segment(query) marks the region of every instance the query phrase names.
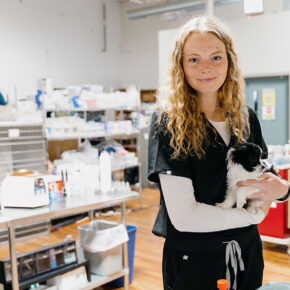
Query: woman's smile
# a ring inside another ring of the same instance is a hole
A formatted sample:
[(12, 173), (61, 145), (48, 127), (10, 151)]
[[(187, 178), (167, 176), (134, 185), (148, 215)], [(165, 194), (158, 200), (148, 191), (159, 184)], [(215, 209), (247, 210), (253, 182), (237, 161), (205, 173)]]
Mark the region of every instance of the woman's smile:
[(211, 77), (213, 78), (206, 78), (198, 79), (198, 81), (205, 82), (205, 83), (210, 82), (216, 79), (216, 77)]

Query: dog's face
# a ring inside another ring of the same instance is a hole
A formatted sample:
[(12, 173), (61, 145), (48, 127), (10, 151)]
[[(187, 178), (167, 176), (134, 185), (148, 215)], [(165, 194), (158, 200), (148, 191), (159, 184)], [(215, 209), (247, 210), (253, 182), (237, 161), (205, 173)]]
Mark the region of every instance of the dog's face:
[(244, 169), (250, 172), (254, 171), (257, 166), (262, 164), (261, 163), (261, 157), (262, 151), (260, 147), (252, 143), (246, 143), (242, 145), (241, 145), (236, 148), (230, 150), (228, 154), (228, 160), (230, 160), (234, 163), (242, 165)]

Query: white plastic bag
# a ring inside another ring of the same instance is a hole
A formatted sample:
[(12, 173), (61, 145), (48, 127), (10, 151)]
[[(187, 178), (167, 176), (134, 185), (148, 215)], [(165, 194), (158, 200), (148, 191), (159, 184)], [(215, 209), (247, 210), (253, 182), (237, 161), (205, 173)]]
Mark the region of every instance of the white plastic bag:
[(101, 252), (106, 251), (120, 245), (125, 242), (129, 240), (127, 232), (123, 224), (108, 221), (104, 220), (95, 220), (87, 224), (78, 227), (80, 246), (85, 250), (89, 252)]

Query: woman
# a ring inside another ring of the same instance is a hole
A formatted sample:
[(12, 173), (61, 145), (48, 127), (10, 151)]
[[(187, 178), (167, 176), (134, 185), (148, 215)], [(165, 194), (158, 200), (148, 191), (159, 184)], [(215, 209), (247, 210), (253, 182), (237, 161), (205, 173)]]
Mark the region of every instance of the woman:
[(246, 106), (243, 94), (244, 84), (232, 40), (226, 29), (219, 22), (207, 17), (199, 17), (191, 20), (182, 27), (175, 41), (171, 56), (168, 82), (158, 91), (158, 106), (152, 117), (149, 141), (149, 180), (158, 183), (160, 187), (161, 197), (159, 212), (152, 233), (167, 238), (164, 245), (162, 266), (164, 289), (185, 290), (207, 290), (216, 289), (217, 279), (227, 278), (231, 284), (230, 289), (242, 289), (246, 290), (257, 289), (262, 283), (263, 268), (262, 245), (256, 224), (261, 223), (268, 211), (271, 200), (287, 196), (289, 184), (270, 173), (261, 175), (262, 180), (249, 180), (241, 182), (238, 186), (258, 186), (261, 190), (252, 197), (267, 201), (255, 215), (244, 209), (224, 209), (213, 206), (223, 201), (226, 189), (226, 155), (229, 148), (248, 141), (259, 145), (263, 152), (263, 158), (267, 158), (267, 148), (263, 139), (259, 122), (254, 112)]

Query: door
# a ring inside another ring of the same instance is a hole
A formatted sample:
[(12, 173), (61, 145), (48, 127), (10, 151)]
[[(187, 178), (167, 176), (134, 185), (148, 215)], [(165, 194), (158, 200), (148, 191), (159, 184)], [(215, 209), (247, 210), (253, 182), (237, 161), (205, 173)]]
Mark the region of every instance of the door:
[(283, 145), (288, 143), (288, 96), (289, 90), (288, 85), (289, 83), (288, 76), (280, 76), (278, 77), (248, 78), (245, 79), (246, 83), (245, 94), (247, 104), (255, 111), (260, 122), (264, 139), (267, 145), (276, 145), (278, 144)]

